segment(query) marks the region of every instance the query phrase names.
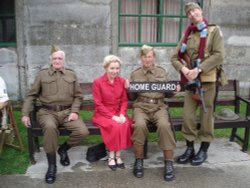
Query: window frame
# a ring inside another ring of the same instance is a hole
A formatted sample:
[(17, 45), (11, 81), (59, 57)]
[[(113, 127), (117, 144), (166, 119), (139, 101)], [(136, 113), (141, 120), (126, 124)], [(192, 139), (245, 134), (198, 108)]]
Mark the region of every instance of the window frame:
[[(185, 15), (184, 8), (185, 0), (179, 0), (180, 6), (180, 8), (179, 13), (175, 14), (163, 14), (163, 1), (165, 0), (159, 0), (160, 4), (159, 5), (160, 9), (160, 13), (158, 14), (142, 14), (142, 1), (144, 0), (137, 0), (139, 4), (138, 9), (138, 14), (125, 13), (121, 13), (121, 0), (119, 0), (118, 3), (118, 46), (120, 47), (125, 46), (129, 46), (131, 47), (136, 46), (140, 46), (144, 44), (145, 44), (145, 42), (141, 42), (141, 34), (142, 26), (141, 22), (143, 17), (153, 17), (151, 18), (159, 17), (158, 34), (156, 34), (160, 37), (159, 41), (163, 40), (162, 39), (163, 29), (162, 22), (163, 18), (175, 18), (179, 19), (179, 24), (178, 39), (179, 41), (181, 39), (183, 31), (183, 24), (182, 24), (184, 19), (187, 19), (187, 16)], [(137, 36), (138, 34), (138, 42), (122, 42), (120, 41), (121, 35), (120, 37), (121, 29), (121, 21), (120, 21), (122, 17), (138, 17), (138, 31)], [(147, 42), (148, 45), (155, 46), (164, 46), (173, 47), (177, 46), (178, 42), (178, 41), (176, 43), (172, 42)], [(203, 0), (199, 0), (198, 3), (200, 3), (200, 6), (203, 7)]]
[[(15, 47), (17, 46), (16, 29), (16, 22), (15, 7), (15, 2), (14, 0), (11, 2), (9, 3), (13, 3), (14, 8), (13, 13), (0, 13), (0, 23), (3, 19), (10, 18), (8, 19), (13, 19), (14, 23), (15, 40), (15, 42), (0, 42), (0, 47)], [(4, 33), (4, 29), (3, 27), (3, 31)]]

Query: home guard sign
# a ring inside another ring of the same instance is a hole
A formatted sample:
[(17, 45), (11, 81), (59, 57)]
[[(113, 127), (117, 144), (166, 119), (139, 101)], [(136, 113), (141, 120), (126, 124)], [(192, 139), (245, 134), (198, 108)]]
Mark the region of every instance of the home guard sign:
[(175, 81), (170, 81), (168, 82), (130, 82), (129, 88), (129, 92), (172, 92), (176, 91), (177, 86), (177, 82)]

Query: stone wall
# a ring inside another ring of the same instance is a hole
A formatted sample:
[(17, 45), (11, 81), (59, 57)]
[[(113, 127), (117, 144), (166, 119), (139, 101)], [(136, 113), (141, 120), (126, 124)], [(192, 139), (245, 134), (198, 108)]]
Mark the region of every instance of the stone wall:
[[(79, 78), (80, 82), (90, 82), (104, 72), (101, 64), (104, 57), (111, 53), (121, 56), (124, 63), (122, 69), (121, 75), (127, 78), (132, 70), (140, 65), (138, 47), (118, 47), (118, 18), (117, 13), (118, 1), (106, 0), (22, 0), (16, 0), (16, 16), (17, 44), (17, 48), (0, 48), (0, 53), (1, 61), (0, 74), (6, 81), (9, 93), (12, 100), (23, 99), (31, 85), (36, 74), (41, 68), (48, 66), (50, 49), (52, 44), (59, 45), (66, 53), (67, 66), (75, 70)], [(241, 82), (241, 92), (245, 95), (248, 91), (250, 80), (249, 72), (250, 70), (250, 37), (249, 33), (250, 29), (250, 5), (249, 0), (204, 0), (204, 15), (210, 22), (220, 26), (224, 36), (226, 55), (224, 64), (225, 70), (230, 79), (239, 79)], [(173, 68), (170, 62), (170, 58), (174, 48), (170, 47), (156, 47), (157, 59), (157, 64), (162, 66), (168, 70), (170, 79), (178, 79), (179, 75)]]

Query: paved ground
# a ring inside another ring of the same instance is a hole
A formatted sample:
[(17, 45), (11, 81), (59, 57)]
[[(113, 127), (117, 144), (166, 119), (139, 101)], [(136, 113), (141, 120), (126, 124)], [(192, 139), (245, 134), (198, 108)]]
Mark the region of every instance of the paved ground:
[[(126, 167), (124, 170), (120, 169), (114, 172), (107, 167), (107, 161), (104, 159), (100, 161), (92, 163), (86, 161), (85, 156), (87, 148), (84, 146), (72, 148), (69, 152), (71, 163), (70, 167), (63, 167), (58, 163), (58, 170), (57, 179), (55, 183), (51, 185), (46, 184), (44, 181), (44, 175), (47, 169), (47, 165), (44, 152), (37, 153), (35, 157), (38, 163), (29, 167), (25, 175), (6, 175), (0, 176), (0, 188), (28, 188), (39, 187), (82, 188), (149, 188), (154, 187), (159, 188), (163, 187), (176, 188), (219, 188), (223, 187), (232, 188), (250, 188), (250, 155), (247, 154), (240, 151), (240, 146), (233, 142), (230, 142), (226, 139), (215, 139), (211, 145), (209, 151), (209, 155), (207, 160), (203, 165), (196, 167), (189, 164), (186, 165), (174, 164), (176, 177), (172, 182), (165, 182), (162, 175), (163, 171), (162, 153), (159, 149), (156, 143), (149, 143), (148, 159), (144, 160), (145, 165), (145, 174), (143, 178), (135, 178), (132, 173), (132, 169), (134, 160), (132, 150), (130, 149), (124, 151), (123, 154)], [(178, 142), (175, 152), (175, 157), (181, 154), (185, 148), (185, 142)], [(196, 149), (198, 150), (198, 145), (196, 145)]]

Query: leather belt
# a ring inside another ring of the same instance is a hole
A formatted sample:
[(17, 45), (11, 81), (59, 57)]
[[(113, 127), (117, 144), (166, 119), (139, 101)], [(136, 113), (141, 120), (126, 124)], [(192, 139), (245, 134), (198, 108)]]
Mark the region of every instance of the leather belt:
[(137, 98), (137, 101), (140, 102), (148, 103), (155, 104), (159, 104), (164, 102), (164, 98), (156, 99), (145, 97), (141, 97), (141, 96)]
[(46, 106), (48, 105), (42, 105), (42, 108), (49, 110), (58, 112), (61, 111), (65, 110), (70, 108), (71, 106), (56, 105)]

